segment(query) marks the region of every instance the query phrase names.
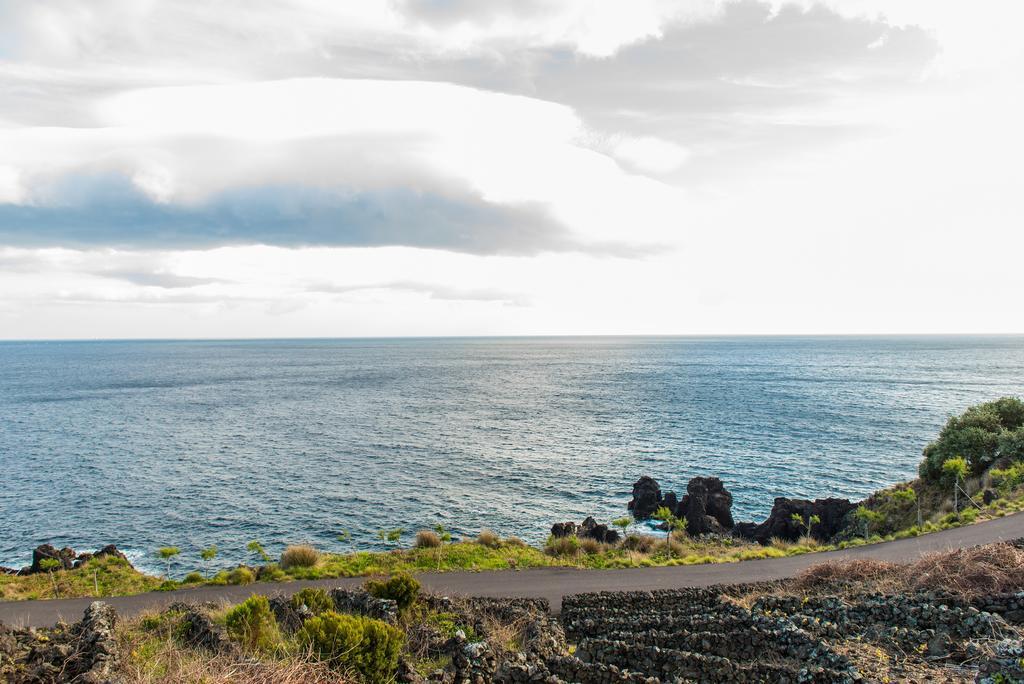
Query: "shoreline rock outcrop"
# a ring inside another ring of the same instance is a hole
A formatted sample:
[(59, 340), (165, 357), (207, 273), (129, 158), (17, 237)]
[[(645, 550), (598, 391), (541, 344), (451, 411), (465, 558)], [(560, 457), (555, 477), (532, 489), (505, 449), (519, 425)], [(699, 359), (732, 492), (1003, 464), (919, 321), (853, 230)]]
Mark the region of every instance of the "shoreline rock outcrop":
[(130, 562), (125, 554), (112, 544), (107, 545), (93, 553), (77, 553), (71, 546), (58, 549), (50, 544), (42, 544), (34, 549), (32, 555), (32, 563), (18, 571), (6, 568), (1, 569), (6, 574), (17, 574), (26, 575), (40, 573), (48, 571), (42, 567), (43, 561), (49, 559), (57, 560), (60, 565), (59, 570), (70, 570), (80, 567), (89, 560), (111, 556), (119, 558), (130, 566)]
[[(740, 523), (733, 528), (734, 536), (767, 545), (774, 538), (792, 542), (800, 539), (806, 533), (820, 541), (827, 542), (833, 538), (847, 526), (847, 515), (858, 506), (846, 499), (832, 498), (809, 500), (779, 497), (774, 500), (773, 508), (767, 519), (760, 524), (750, 523)], [(797, 515), (806, 523), (816, 516), (820, 521), (809, 525), (809, 529), (793, 520), (793, 515)]]
[(580, 524), (569, 522), (557, 523), (551, 526), (551, 535), (557, 538), (567, 537), (575, 535), (579, 538), (590, 538), (602, 543), (613, 544), (619, 542), (620, 536), (618, 532), (609, 528), (608, 525), (597, 523), (594, 518), (589, 516)]

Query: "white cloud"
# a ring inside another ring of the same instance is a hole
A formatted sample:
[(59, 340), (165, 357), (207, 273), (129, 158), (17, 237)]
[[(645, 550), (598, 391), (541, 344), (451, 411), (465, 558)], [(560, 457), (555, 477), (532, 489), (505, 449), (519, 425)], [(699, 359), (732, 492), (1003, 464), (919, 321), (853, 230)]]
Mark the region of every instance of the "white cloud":
[(285, 328), (292, 335), (1020, 331), (1016, 258), (1024, 248), (1016, 161), (1024, 153), (1021, 45), (1014, 32), (1022, 10), (1008, 2), (970, 6), (897, 0), (803, 1), (804, 14), (786, 3), (732, 2), (454, 2), (439, 13), (435, 4), (233, 1), (227, 3), (41, 0), (30, 5), (0, 0), (0, 242), (41, 248), (0, 247), (0, 337), (267, 336)]

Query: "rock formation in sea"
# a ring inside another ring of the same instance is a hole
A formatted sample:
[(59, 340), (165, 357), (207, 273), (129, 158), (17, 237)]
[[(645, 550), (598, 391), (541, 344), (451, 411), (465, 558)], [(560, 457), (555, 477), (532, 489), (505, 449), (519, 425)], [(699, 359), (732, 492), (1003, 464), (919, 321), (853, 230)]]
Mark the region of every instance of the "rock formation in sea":
[(718, 477), (694, 477), (687, 483), (687, 491), (680, 500), (673, 491), (663, 492), (657, 481), (645, 474), (634, 483), (632, 499), (627, 506), (637, 520), (649, 519), (661, 507), (669, 508), (678, 518), (687, 520), (686, 530), (691, 536), (732, 534), (737, 537), (768, 545), (773, 537), (788, 541), (796, 541), (807, 532), (804, 525), (799, 524), (792, 518), (795, 513), (806, 522), (816, 515), (821, 521), (810, 526), (809, 534), (822, 541), (831, 540), (849, 524), (849, 514), (857, 505), (846, 499), (830, 498), (813, 500), (791, 499), (782, 497), (776, 498), (770, 516), (760, 524), (749, 522), (735, 523), (731, 511), (733, 497)]
[[(628, 508), (632, 513), (635, 519), (640, 520), (651, 518), (658, 508), (664, 505), (661, 489), (658, 483), (654, 478), (645, 475), (640, 477), (638, 481), (633, 484), (632, 500), (628, 503)], [(675, 500), (675, 494), (671, 493), (673, 500)]]

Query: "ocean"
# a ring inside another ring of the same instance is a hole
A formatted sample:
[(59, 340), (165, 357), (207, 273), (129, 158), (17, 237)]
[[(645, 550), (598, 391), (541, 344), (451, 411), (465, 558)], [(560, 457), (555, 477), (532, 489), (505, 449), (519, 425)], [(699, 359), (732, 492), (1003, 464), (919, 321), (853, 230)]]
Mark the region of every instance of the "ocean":
[[(44, 542), (89, 551), (114, 542), (143, 568), (160, 570), (153, 553), (158, 546), (180, 546), (182, 567), (198, 567), (198, 549), (216, 543), (223, 567), (249, 559), (245, 543), (258, 538), (274, 555), (288, 543), (309, 542), (324, 550), (379, 549), (378, 529), (401, 527), (412, 533), (441, 522), (461, 537), (485, 528), (539, 542), (553, 523), (593, 516), (605, 521), (625, 513), (633, 481), (645, 473), (680, 493), (693, 475), (718, 475), (733, 494), (736, 520), (761, 520), (777, 497), (858, 497), (915, 475), (922, 449), (950, 416), (977, 402), (1024, 392), (1024, 337), (666, 337), (17, 342), (0, 342), (0, 564), (19, 567), (30, 562), (32, 548)], [(341, 529), (352, 533), (352, 543), (336, 541)]]

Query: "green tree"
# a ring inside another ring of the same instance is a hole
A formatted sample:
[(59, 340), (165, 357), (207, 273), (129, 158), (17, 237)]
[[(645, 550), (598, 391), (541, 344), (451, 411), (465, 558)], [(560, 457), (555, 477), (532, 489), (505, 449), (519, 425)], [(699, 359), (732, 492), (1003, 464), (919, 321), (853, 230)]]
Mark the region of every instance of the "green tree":
[(658, 508), (654, 514), (654, 518), (663, 521), (668, 529), (666, 542), (667, 551), (670, 558), (672, 557), (672, 549), (671, 544), (672, 540), (672, 536), (675, 531), (685, 531), (687, 526), (687, 520), (684, 518), (679, 518), (667, 507), (662, 507)]
[(158, 549), (157, 554), (165, 563), (165, 578), (169, 578), (170, 568), (174, 558), (181, 553), (178, 547), (169, 546)]
[(953, 482), (954, 504), (954, 508), (955, 512), (959, 513), (959, 497), (960, 483), (965, 479), (968, 472), (968, 462), (962, 457), (958, 456), (946, 460), (942, 465), (942, 472), (945, 477)]
[(247, 545), (247, 550), (258, 557), (265, 563), (273, 561), (261, 543), (257, 540), (252, 540)]
[(864, 539), (867, 540), (872, 527), (883, 521), (885, 516), (881, 512), (870, 509), (862, 504), (854, 511), (854, 517), (862, 524), (864, 532)]
[(210, 564), (217, 555), (218, 551), (216, 545), (212, 545), (201, 550), (200, 555), (203, 562), (205, 574), (207, 578), (210, 576)]
[(998, 457), (1024, 457), (1024, 451), (1017, 450), (1017, 446), (1024, 447), (1024, 432), (1018, 435), (1020, 442), (1013, 437), (1024, 425), (1024, 402), (1014, 397), (1004, 397), (993, 401), (970, 407), (963, 414), (949, 418), (936, 440), (925, 447), (924, 458), (919, 469), (920, 477), (933, 482), (939, 482), (943, 477), (942, 465), (951, 458), (962, 457), (967, 461), (969, 473), (978, 474), (989, 468)]

